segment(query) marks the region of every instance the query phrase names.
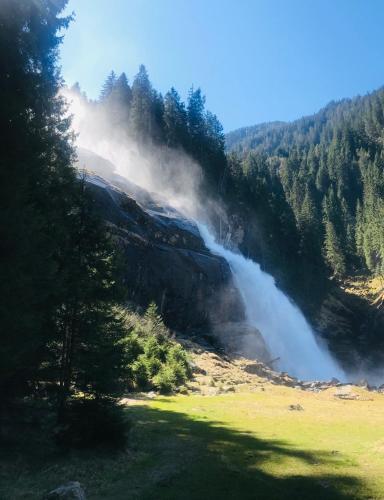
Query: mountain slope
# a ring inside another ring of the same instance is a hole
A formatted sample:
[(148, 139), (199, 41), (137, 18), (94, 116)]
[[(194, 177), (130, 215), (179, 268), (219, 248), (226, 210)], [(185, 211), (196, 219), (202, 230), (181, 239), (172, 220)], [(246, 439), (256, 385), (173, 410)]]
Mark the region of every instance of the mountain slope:
[[(369, 94), (339, 101), (332, 101), (318, 112), (291, 122), (269, 122), (237, 129), (226, 134), (226, 145), (227, 151), (235, 151), (243, 153), (250, 151), (264, 152), (268, 154), (285, 154), (292, 146), (307, 147), (321, 143), (328, 143), (332, 140), (334, 127), (341, 123), (357, 128), (360, 124), (360, 115), (366, 115), (382, 100), (384, 90), (381, 88)], [(375, 113), (381, 129), (383, 123), (378, 108)], [(366, 123), (368, 129), (372, 128), (372, 123)]]

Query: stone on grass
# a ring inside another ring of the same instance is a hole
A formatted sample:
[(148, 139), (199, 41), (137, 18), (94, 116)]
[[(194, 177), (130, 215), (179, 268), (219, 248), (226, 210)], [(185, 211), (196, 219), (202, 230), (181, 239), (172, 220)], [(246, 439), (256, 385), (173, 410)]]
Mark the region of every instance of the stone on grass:
[(46, 495), (46, 500), (86, 500), (86, 496), (84, 491), (79, 482), (75, 481), (71, 481), (64, 484), (53, 490)]
[(290, 405), (289, 406), (289, 410), (294, 411), (304, 411), (304, 408), (299, 404), (292, 404)]

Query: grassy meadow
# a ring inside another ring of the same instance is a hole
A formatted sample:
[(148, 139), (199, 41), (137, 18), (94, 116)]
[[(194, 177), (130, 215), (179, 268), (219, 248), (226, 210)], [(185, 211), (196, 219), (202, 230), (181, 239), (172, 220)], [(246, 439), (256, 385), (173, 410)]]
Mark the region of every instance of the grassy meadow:
[[(384, 396), (353, 388), (353, 395), (360, 398), (355, 400), (343, 400), (333, 394), (338, 390), (333, 388), (318, 394), (267, 384), (254, 392), (243, 392), (210, 396), (186, 395), (127, 401), (126, 410), (130, 428), (126, 451), (116, 452), (73, 452), (64, 456), (35, 447), (33, 453), (25, 449), (10, 453), (2, 452), (0, 495), (1, 500), (41, 499), (47, 491), (69, 480), (78, 480), (85, 488), (89, 499), (252, 499), (260, 498), (277, 499), (384, 499)], [(300, 405), (300, 409), (290, 409), (290, 405)]]

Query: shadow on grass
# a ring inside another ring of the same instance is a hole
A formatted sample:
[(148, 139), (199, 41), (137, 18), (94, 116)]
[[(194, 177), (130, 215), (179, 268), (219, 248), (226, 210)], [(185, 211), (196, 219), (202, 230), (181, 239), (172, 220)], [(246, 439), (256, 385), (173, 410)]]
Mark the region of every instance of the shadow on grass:
[(262, 439), (255, 435), (226, 427), (223, 423), (194, 418), (176, 411), (152, 408), (144, 403), (128, 406), (126, 414), (131, 426), (127, 452), (118, 452), (89, 450), (81, 452), (75, 451), (65, 454), (60, 453), (38, 432), (39, 439), (33, 442), (21, 440), (17, 448), (0, 449), (0, 500), (42, 499), (48, 491), (68, 481), (79, 481), (86, 488), (87, 500), (125, 500), (130, 499), (149, 500), (235, 500), (266, 499), (270, 500), (365, 499), (374, 497), (356, 477), (344, 475), (343, 466), (351, 467), (347, 457), (321, 451), (299, 449), (286, 442)]
[[(341, 457), (329, 452), (296, 449), (289, 444), (281, 441), (260, 439), (253, 434), (236, 431), (219, 422), (192, 419), (185, 414), (139, 406), (132, 406), (127, 413), (135, 423), (133, 431), (137, 448), (144, 447), (151, 454), (152, 458), (145, 485), (136, 490), (139, 498), (176, 499), (298, 499), (338, 499), (363, 498), (364, 487), (357, 478), (336, 473), (342, 468)], [(266, 472), (269, 462), (273, 462), (275, 468), (281, 466), (281, 471), (291, 459), (290, 466), (295, 471), (295, 464), (301, 471), (304, 465), (306, 475), (297, 473), (289, 476), (282, 474), (277, 477), (271, 473)], [(322, 475), (318, 473), (319, 466), (326, 466), (330, 474)], [(118, 495), (112, 498), (125, 498)]]

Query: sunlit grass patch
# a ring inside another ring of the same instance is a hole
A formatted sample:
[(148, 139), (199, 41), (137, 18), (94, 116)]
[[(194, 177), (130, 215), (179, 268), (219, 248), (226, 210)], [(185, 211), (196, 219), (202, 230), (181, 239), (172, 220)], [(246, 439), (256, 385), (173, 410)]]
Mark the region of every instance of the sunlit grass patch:
[[(274, 499), (379, 499), (384, 497), (384, 396), (361, 391), (362, 400), (341, 400), (334, 396), (336, 388), (317, 394), (266, 384), (265, 390), (252, 393), (234, 393), (215, 396), (174, 396), (128, 401), (125, 412), (131, 428), (126, 451), (113, 453), (74, 453), (64, 456), (52, 454), (28, 464), (28, 453), (19, 458), (18, 466), (13, 468), (3, 460), (0, 495), (4, 499), (41, 498), (46, 491), (68, 480), (78, 480), (86, 487), (88, 499), (124, 499), (128, 498), (149, 499)], [(300, 411), (290, 409), (291, 405), (303, 407)]]

